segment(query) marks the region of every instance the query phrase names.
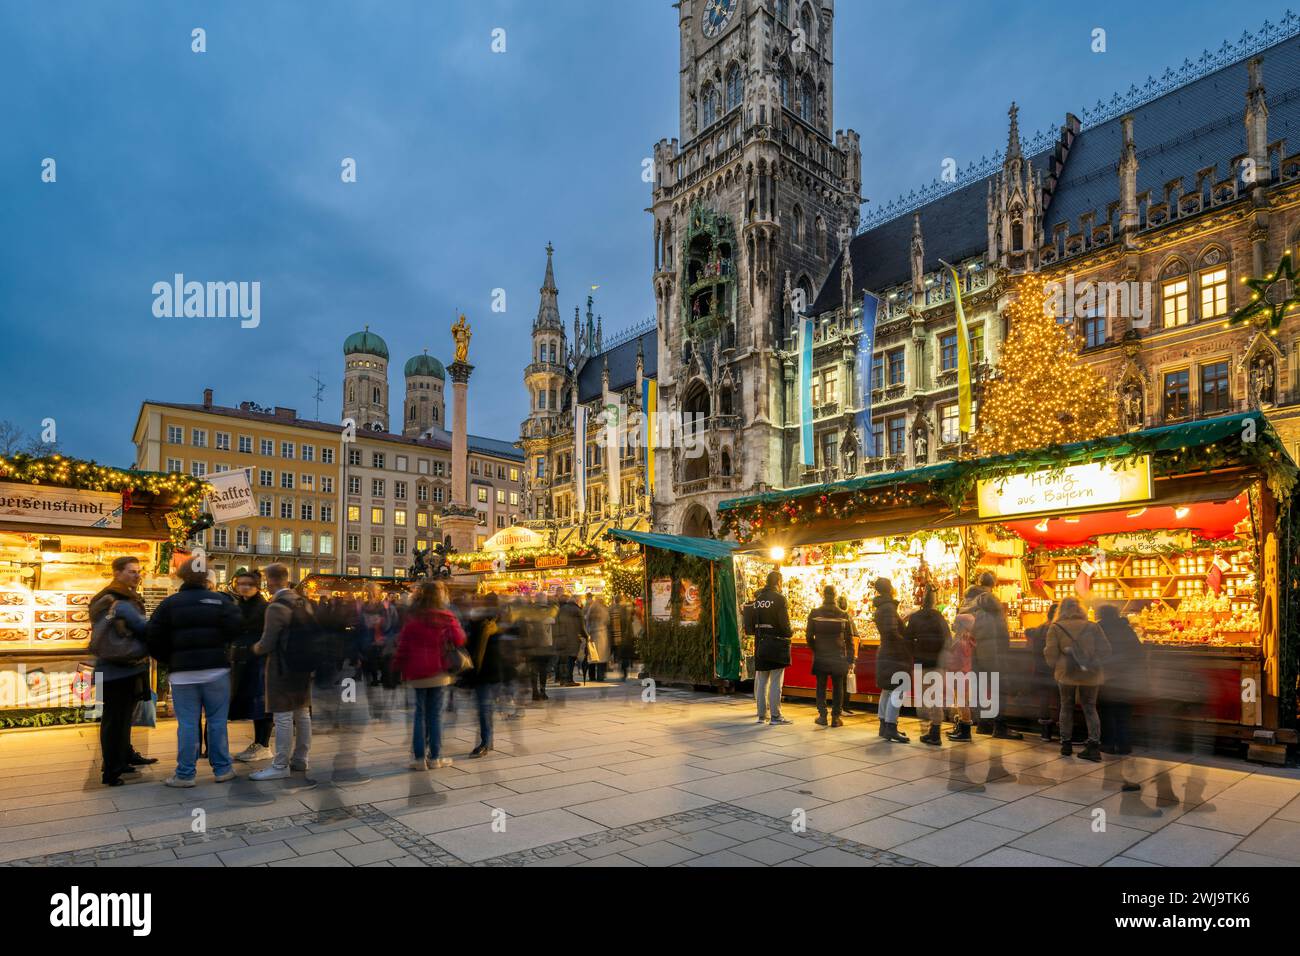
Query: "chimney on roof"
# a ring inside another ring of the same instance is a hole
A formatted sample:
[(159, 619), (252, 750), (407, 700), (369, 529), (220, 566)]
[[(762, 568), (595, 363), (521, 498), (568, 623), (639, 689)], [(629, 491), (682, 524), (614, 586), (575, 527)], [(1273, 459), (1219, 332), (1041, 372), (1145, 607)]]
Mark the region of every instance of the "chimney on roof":
[(1139, 166), (1136, 154), (1133, 125), (1133, 117), (1130, 113), (1121, 119), (1123, 142), (1121, 158), (1118, 168), (1120, 184), (1120, 231), (1122, 240), (1126, 247), (1132, 247), (1134, 238), (1139, 226), (1139, 215), (1137, 195), (1137, 174)]
[(276, 406), (274, 409), (274, 414), (277, 419), (292, 421), (298, 417), (295, 409)]
[(205, 388), (203, 392), (203, 407), (206, 409), (212, 407), (213, 401), (213, 388)]

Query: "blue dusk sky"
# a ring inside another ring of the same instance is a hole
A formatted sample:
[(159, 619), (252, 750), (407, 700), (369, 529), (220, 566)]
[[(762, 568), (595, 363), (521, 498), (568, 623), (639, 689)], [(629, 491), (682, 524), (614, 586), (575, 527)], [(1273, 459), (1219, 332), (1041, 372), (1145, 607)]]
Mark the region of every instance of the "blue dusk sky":
[[(641, 164), (658, 138), (678, 136), (678, 14), (667, 0), (228, 0), (219, 4), (189, 0), (58, 0), (0, 5), (0, 88), (6, 129), (0, 139), (0, 416), (34, 434), (53, 417), (63, 452), (122, 466), (133, 461), (132, 430), (142, 399), (195, 402), (212, 386), (219, 404), (284, 405), (316, 418), (314, 375), (327, 382), (319, 417), (337, 421), (341, 407), (342, 341), (367, 324), (387, 340), (394, 400), (400, 403), (402, 363), (425, 348), (448, 361), (451, 322), (463, 310), (473, 326), (470, 426), (475, 433), (514, 440), (528, 405), (521, 379), (549, 240), (566, 322), (592, 286), (608, 334), (652, 317), (652, 228)], [(1025, 136), (1261, 24), (1283, 8), (1250, 13), (1199, 0), (963, 3), (926, 0), (838, 0), (834, 126), (862, 133), (864, 196), (880, 204), (938, 177), (945, 156), (964, 165), (1005, 146), (1008, 104), (1018, 100)], [(194, 281), (260, 281), (260, 326), (244, 329), (237, 319), (155, 318), (153, 286), (179, 273)], [(191, 30), (206, 29), (207, 53), (191, 52)], [(356, 159), (357, 182), (341, 182), (341, 162)], [(56, 160), (57, 182), (42, 183), (42, 161)], [(506, 312), (491, 311), (493, 289), (506, 290)], [(1106, 52), (1091, 49), (1097, 27), (1106, 30)], [(505, 53), (491, 51), (496, 28), (505, 30)]]

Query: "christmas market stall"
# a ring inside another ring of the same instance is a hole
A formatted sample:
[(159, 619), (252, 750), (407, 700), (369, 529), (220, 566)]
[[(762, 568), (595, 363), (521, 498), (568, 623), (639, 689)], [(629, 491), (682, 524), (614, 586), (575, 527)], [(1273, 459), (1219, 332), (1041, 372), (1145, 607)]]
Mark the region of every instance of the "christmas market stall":
[(638, 650), (645, 672), (655, 680), (706, 685), (742, 680), (735, 567), (733, 561), (736, 545), (730, 542), (643, 532), (614, 530), (607, 533), (610, 538), (641, 546), (644, 561), (645, 629)]
[(143, 573), (140, 590), (150, 611), (170, 592), (173, 552), (188, 540), (199, 522), (206, 485), (191, 476), (116, 469), (56, 455), (38, 458), (20, 455), (0, 458), (0, 727), (37, 727), (93, 720), (94, 674), (88, 647), (91, 634), (90, 599), (110, 581), (112, 560), (125, 554), (139, 559)]
[[(1300, 647), (1300, 540), (1294, 511), (1296, 468), (1263, 414), (1250, 412), (1060, 445), (733, 499), (719, 506), (720, 527), (740, 544), (736, 562), (742, 597), (752, 593), (775, 564), (783, 569), (798, 646), (807, 614), (827, 583), (846, 595), (861, 643), (855, 677), (858, 695), (877, 696), (871, 582), (882, 576), (893, 582), (903, 618), (918, 605), (927, 584), (936, 587), (938, 607), (952, 620), (968, 588), (990, 571), (993, 591), (1006, 607), (1013, 646), (1001, 674), (1007, 716), (1036, 717), (1026, 630), (1045, 621), (1052, 603), (1072, 594), (1081, 598), (1092, 614), (1110, 604), (1135, 627), (1146, 652), (1142, 676), (1147, 704), (1195, 721), (1216, 736), (1246, 740), (1263, 749), (1296, 741), (1297, 652)], [(808, 647), (796, 646), (786, 690), (805, 694), (813, 688)]]
[(579, 597), (592, 594), (608, 597), (616, 579), (640, 573), (625, 566), (629, 557), (635, 558), (605, 541), (569, 546), (550, 546), (545, 535), (520, 525), (504, 529), (488, 539), (477, 552), (452, 553), (448, 559), (455, 572), (455, 581), (472, 576), (478, 593), (495, 593), (503, 597), (530, 597), (537, 594), (555, 596), (566, 593)]

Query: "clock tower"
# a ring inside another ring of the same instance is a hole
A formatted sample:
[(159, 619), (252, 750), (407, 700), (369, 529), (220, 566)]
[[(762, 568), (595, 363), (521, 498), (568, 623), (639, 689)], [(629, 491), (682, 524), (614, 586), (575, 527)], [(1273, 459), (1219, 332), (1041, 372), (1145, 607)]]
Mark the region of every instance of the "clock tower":
[(661, 140), (655, 145), (651, 211), (654, 217), (654, 280), (659, 341), (659, 406), (683, 423), (672, 441), (671, 464), (666, 446), (659, 451), (655, 493), (655, 529), (703, 537), (712, 533), (717, 503), (725, 498), (797, 483), (798, 428), (787, 353), (797, 310), (808, 309), (844, 243), (857, 229), (860, 201), (860, 139), (854, 131), (833, 131), (834, 0), (680, 0), (680, 138)]

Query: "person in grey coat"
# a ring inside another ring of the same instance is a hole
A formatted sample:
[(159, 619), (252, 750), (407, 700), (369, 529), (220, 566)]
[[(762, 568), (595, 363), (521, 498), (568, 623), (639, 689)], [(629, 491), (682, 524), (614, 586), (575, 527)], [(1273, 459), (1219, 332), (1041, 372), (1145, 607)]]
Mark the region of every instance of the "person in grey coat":
[(992, 721), (981, 720), (976, 732), (983, 734), (992, 734), (995, 738), (1021, 740), (1024, 735), (1008, 728), (1003, 711), (1003, 703), (1008, 694), (1004, 683), (1008, 675), (1004, 665), (1010, 654), (1010, 636), (1005, 607), (992, 591), (996, 579), (991, 572), (985, 571), (967, 592), (958, 613), (971, 614), (975, 619), (975, 646), (973, 668), (977, 675), (999, 675), (999, 699), (994, 702), (998, 712)]
[(1061, 754), (1068, 757), (1072, 751), (1073, 715), (1076, 697), (1084, 712), (1088, 735), (1084, 750), (1078, 756), (1097, 763), (1101, 760), (1100, 744), (1101, 724), (1097, 706), (1098, 693), (1105, 679), (1102, 663), (1110, 656), (1111, 647), (1105, 634), (1099, 626), (1089, 620), (1080, 599), (1068, 596), (1061, 601), (1056, 619), (1049, 625), (1044, 653), (1046, 661), (1053, 669), (1060, 691), (1060, 710)]
[(277, 563), (265, 567), (264, 574), (273, 599), (265, 611), (265, 629), (262, 637), (252, 649), (255, 655), (266, 657), (266, 706), (274, 715), (275, 753), (271, 766), (251, 774), (250, 780), (267, 780), (287, 778), (291, 771), (307, 771), (311, 738), (310, 693), (311, 673), (290, 671), (286, 661), (288, 634), (296, 611), (305, 609), (306, 601), (290, 588), (288, 567)]
[(554, 647), (557, 658), (556, 682), (558, 686), (574, 687), (579, 685), (573, 679), (574, 666), (583, 648), (588, 635), (582, 611), (569, 593), (563, 593), (554, 625)]

